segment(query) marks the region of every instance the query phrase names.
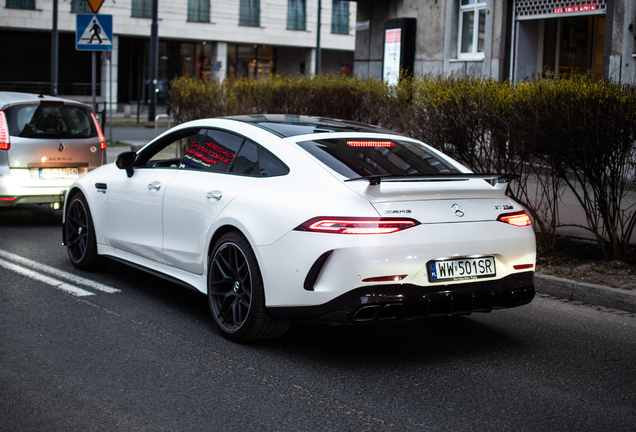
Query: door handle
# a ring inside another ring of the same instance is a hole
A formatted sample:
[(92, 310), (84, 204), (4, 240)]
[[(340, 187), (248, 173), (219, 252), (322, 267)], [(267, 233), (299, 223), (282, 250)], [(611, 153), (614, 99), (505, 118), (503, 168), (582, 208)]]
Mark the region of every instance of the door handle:
[(155, 191), (156, 191), (160, 190), (161, 186), (161, 183), (157, 181), (155, 182), (151, 182), (153, 183), (148, 184), (148, 190)]
[(207, 192), (206, 197), (208, 200), (212, 200), (219, 201), (222, 197), (223, 196), (222, 192), (217, 190), (215, 190)]

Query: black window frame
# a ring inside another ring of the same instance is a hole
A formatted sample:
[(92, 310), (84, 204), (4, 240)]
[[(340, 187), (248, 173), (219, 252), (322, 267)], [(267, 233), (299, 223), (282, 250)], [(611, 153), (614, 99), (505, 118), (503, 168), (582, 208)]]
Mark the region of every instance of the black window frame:
[(87, 14), (91, 14), (93, 13), (90, 7), (90, 6), (86, 0), (70, 0), (70, 4), (71, 8), (70, 12), (73, 13)]
[(16, 9), (35, 10), (35, 0), (6, 0), (5, 4), (5, 8)]
[(210, 0), (188, 0), (187, 9), (187, 22), (193, 22), (210, 23), (211, 4)]
[(331, 30), (331, 34), (336, 34), (349, 35), (349, 16), (350, 12), (349, 7), (349, 1), (343, 0), (332, 0), (332, 7)]
[(152, 0), (132, 0), (131, 5), (131, 17), (137, 18), (141, 18), (152, 19)]
[(287, 11), (287, 30), (306, 31), (307, 10), (306, 9), (306, 0), (288, 0)]
[(260, 27), (260, 0), (239, 0), (239, 26), (256, 27)]

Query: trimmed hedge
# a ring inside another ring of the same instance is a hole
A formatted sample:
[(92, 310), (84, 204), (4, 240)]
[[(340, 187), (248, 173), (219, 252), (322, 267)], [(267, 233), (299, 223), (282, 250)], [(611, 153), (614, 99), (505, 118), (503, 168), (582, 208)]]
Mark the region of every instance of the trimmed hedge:
[(380, 125), (428, 143), (477, 172), (509, 172), (521, 174), (521, 180), (512, 183), (508, 194), (527, 208), (533, 218), (539, 249), (554, 248), (556, 228), (560, 226), (557, 203), (566, 186), (573, 191), (586, 213), (587, 228), (595, 235), (607, 258), (625, 259), (628, 250), (629, 240), (636, 224), (636, 210), (624, 206), (625, 195), (635, 187), (636, 91), (634, 87), (609, 81), (596, 82), (586, 76), (560, 80), (538, 78), (532, 81), (513, 84), (466, 76), (425, 76), (402, 79), (398, 86), (389, 86), (375, 79), (329, 75), (295, 78), (277, 76), (256, 80), (226, 80), (222, 83), (180, 78), (172, 80), (170, 94), (172, 111), (177, 123), (199, 118), (229, 115), (274, 113), (322, 116)]

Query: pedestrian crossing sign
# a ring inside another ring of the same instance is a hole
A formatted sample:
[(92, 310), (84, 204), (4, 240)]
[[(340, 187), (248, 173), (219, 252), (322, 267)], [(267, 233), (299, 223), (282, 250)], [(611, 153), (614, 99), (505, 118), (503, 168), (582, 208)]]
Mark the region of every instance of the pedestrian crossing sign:
[(112, 40), (113, 36), (112, 25), (112, 15), (84, 14), (78, 14), (76, 17), (76, 50), (99, 51), (108, 51), (112, 50)]

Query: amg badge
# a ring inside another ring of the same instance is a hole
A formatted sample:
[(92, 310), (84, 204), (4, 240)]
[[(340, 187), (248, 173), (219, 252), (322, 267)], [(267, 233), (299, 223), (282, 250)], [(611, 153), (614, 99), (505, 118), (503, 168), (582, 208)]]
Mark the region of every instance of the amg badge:
[(412, 213), (411, 210), (385, 210), (381, 213), (386, 214), (408, 214)]

